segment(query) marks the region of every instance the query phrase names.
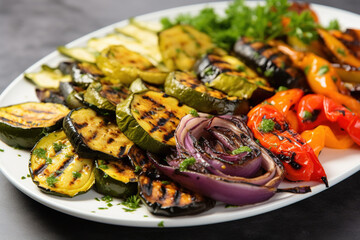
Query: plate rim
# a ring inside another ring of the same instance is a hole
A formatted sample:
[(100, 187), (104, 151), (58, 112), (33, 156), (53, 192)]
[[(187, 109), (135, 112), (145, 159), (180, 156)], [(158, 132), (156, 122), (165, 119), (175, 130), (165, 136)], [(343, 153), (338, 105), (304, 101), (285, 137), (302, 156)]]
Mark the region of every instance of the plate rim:
[[(149, 213), (153, 218), (158, 220), (157, 222), (151, 221), (147, 221), (147, 219), (135, 220), (126, 220), (118, 221), (97, 215), (74, 210), (56, 203), (47, 201), (47, 198), (40, 197), (45, 193), (39, 191), (35, 193), (33, 190), (27, 188), (4, 168), (3, 161), (0, 160), (0, 170), (9, 181), (19, 190), (36, 201), (48, 207), (67, 214), (87, 220), (103, 223), (126, 226), (137, 227), (157, 227), (157, 223), (161, 221), (166, 221), (165, 227), (184, 227), (206, 225), (237, 220), (265, 213), (287, 206), (310, 197), (321, 192), (326, 189), (323, 185), (318, 185), (312, 188), (312, 192), (305, 195), (294, 195), (266, 204), (261, 203), (255, 204), (257, 207), (250, 207), (250, 212), (247, 216), (237, 217), (239, 211), (225, 212), (226, 216), (221, 219), (220, 221), (214, 218), (204, 221), (199, 221), (191, 220), (191, 218), (185, 217), (186, 221), (181, 224), (176, 224), (178, 218), (170, 218), (153, 216)], [(24, 81), (24, 73), (29, 72), (36, 71), (42, 64), (47, 63), (53, 60), (60, 62), (62, 57), (58, 51), (54, 50), (33, 64), (11, 82), (0, 95), (0, 104), (1, 106), (5, 98), (14, 87)], [(138, 19), (160, 18), (159, 16), (168, 15), (172, 12), (178, 12), (190, 9), (200, 9), (206, 6), (222, 6), (221, 9), (232, 1), (224, 1), (222, 2), (211, 2), (194, 4), (181, 6), (143, 14), (136, 17)], [(129, 19), (125, 19), (93, 31), (66, 44), (68, 47), (81, 45), (91, 38), (96, 37), (113, 32), (114, 28), (118, 26), (125, 25)], [(345, 14), (360, 19), (360, 15), (352, 12), (328, 6), (317, 4), (311, 4), (317, 12), (321, 8)], [(360, 170), (360, 163), (357, 168), (353, 168), (344, 175), (338, 176), (331, 181), (331, 187), (346, 179)], [(207, 214), (193, 215), (192, 218), (205, 220)], [(264, 1), (251, 1), (246, 3), (250, 5), (255, 5)], [(266, 209), (270, 205), (271, 209)]]

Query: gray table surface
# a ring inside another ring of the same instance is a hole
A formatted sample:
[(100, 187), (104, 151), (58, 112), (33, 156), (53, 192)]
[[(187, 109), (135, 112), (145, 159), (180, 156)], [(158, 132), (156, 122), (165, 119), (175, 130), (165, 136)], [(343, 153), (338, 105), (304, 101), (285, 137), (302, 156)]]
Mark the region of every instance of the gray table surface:
[[(44, 206), (28, 197), (19, 191), (0, 173), (0, 239), (97, 239), (109, 237), (116, 237), (122, 239), (194, 239), (199, 237), (203, 239), (241, 238), (257, 239), (360, 239), (360, 209), (359, 205), (360, 195), (360, 174), (356, 174), (342, 182), (319, 194), (300, 202), (278, 210), (245, 219), (228, 222), (197, 227), (177, 228), (168, 229), (164, 228), (137, 228), (108, 225), (89, 221), (67, 215)], [(127, 1), (105, 0), (101, 1), (97, 0), (78, 1), (64, 0), (0, 0), (0, 92), (2, 92), (11, 81), (36, 61), (53, 51), (59, 45), (63, 45), (83, 35), (115, 22), (139, 15), (163, 9), (201, 2), (209, 2), (205, 0), (137, 0)], [(321, 0), (313, 2), (351, 11), (360, 14), (360, 2), (356, 0)]]

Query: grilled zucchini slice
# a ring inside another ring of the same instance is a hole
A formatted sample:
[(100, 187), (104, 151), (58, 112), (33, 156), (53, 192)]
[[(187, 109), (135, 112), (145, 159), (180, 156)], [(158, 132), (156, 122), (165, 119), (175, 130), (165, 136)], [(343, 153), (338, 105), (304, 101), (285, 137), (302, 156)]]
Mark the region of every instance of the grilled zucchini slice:
[(145, 82), (139, 78), (132, 82), (132, 83), (129, 88), (130, 92), (134, 93), (148, 90), (157, 91), (161, 91), (160, 89), (152, 85)]
[(97, 114), (94, 110), (87, 108), (73, 109), (66, 117), (64, 120), (63, 127), (65, 132), (76, 151), (81, 157), (96, 159), (115, 160), (125, 157), (129, 149), (133, 144), (120, 130), (117, 125), (110, 120)]
[(242, 100), (236, 97), (229, 97), (225, 94), (217, 90), (206, 87), (201, 81), (196, 78), (196, 76), (190, 73), (186, 72), (175, 71), (170, 74), (167, 79), (165, 83), (165, 93), (178, 99), (182, 102), (189, 106), (194, 108), (199, 111), (208, 113), (217, 114), (245, 114), (249, 109), (248, 103), (246, 100)]
[(65, 75), (57, 68), (52, 68), (46, 65), (42, 65), (41, 69), (39, 72), (27, 73), (24, 74), (25, 79), (26, 79), (30, 81), (35, 84), (37, 88), (54, 89), (58, 89), (59, 87), (60, 82), (70, 82), (71, 80), (71, 76), (69, 75)]
[(68, 48), (64, 46), (59, 46), (57, 49), (60, 53), (68, 57), (81, 62), (95, 63), (96, 61), (97, 52), (92, 50), (92, 49), (85, 47), (76, 47)]
[(99, 82), (94, 82), (89, 86), (84, 94), (84, 103), (90, 107), (93, 108), (100, 113), (107, 115), (108, 114), (114, 114), (117, 104), (121, 102), (129, 96), (130, 92), (127, 87), (121, 84), (112, 85), (102, 84)]
[(48, 133), (56, 130), (61, 127), (63, 118), (71, 111), (66, 107), (60, 104), (52, 103), (47, 103), (27, 102), (29, 103), (24, 103), (0, 108), (0, 139), (4, 142), (9, 145), (28, 149), (33, 147), (39, 139)]
[(126, 198), (137, 193), (138, 188), (138, 184), (137, 175), (134, 171), (134, 167), (130, 165), (130, 163), (128, 159), (118, 161), (114, 161), (96, 160), (95, 181), (95, 190), (101, 194), (119, 198)]
[(42, 138), (32, 150), (30, 159), (29, 168), (33, 182), (44, 192), (62, 196), (72, 197), (81, 193), (88, 191), (93, 185), (95, 181), (94, 171), (95, 169), (95, 162), (91, 159), (80, 158), (76, 153), (70, 142), (63, 131), (56, 131)]
[(77, 62), (79, 63), (74, 63), (71, 68), (71, 71), (72, 81), (74, 85), (79, 86), (85, 88), (89, 86), (92, 82), (99, 80), (104, 76), (100, 69), (94, 64), (85, 62)]
[(139, 178), (139, 195), (142, 201), (150, 212), (155, 215), (171, 217), (186, 215), (197, 214), (205, 211), (215, 206), (215, 201), (209, 199), (185, 189), (162, 174), (151, 164), (146, 154), (141, 149), (134, 147), (129, 151), (129, 157), (135, 166), (138, 166), (142, 168)]
[(129, 84), (136, 79), (139, 75), (139, 71), (147, 70), (153, 67), (152, 63), (147, 59), (138, 53), (131, 51), (125, 47), (121, 45), (114, 45), (116, 46), (111, 46), (103, 50), (99, 56), (96, 61), (97, 65), (105, 75), (118, 80), (120, 83)]
[(170, 147), (175, 146), (174, 132), (181, 118), (189, 113), (193, 109), (178, 101), (178, 100), (164, 93), (152, 91), (144, 91), (142, 92), (134, 93), (127, 99), (123, 102), (117, 105), (116, 114), (117, 123), (122, 132), (131, 140), (140, 147), (151, 152), (160, 153), (164, 153), (168, 151)]
[(215, 47), (211, 40), (209, 36), (204, 33), (200, 32), (194, 28), (188, 25), (178, 25), (167, 29), (159, 33), (159, 45), (161, 54), (164, 62), (166, 66), (170, 71), (179, 70), (188, 71), (192, 69), (197, 59), (207, 52), (211, 50)]

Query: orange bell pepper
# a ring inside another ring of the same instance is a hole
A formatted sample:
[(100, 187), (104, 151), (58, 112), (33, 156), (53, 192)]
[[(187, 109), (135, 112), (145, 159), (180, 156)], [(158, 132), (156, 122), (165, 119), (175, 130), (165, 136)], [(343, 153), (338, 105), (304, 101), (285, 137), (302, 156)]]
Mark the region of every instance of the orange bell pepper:
[(321, 125), (312, 130), (307, 130), (301, 133), (301, 135), (312, 148), (317, 156), (321, 153), (320, 152), (325, 146), (331, 148), (339, 149), (343, 149), (350, 148), (354, 143), (354, 142), (349, 135), (345, 133), (339, 134), (335, 132), (328, 126), (324, 125)]

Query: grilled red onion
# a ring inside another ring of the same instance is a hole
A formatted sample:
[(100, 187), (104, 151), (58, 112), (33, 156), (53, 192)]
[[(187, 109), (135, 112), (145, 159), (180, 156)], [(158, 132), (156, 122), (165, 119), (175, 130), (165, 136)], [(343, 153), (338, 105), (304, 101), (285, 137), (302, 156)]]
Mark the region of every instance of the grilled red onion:
[[(189, 189), (219, 201), (235, 205), (242, 205), (255, 203), (267, 200), (275, 194), (278, 186), (284, 177), (284, 169), (280, 161), (269, 151), (262, 147), (253, 140), (252, 134), (246, 125), (245, 118), (238, 116), (224, 116), (212, 117), (206, 114), (200, 114), (199, 118), (191, 115), (184, 116), (181, 121), (176, 131), (175, 136), (177, 144), (177, 152), (167, 158), (167, 164), (163, 163), (150, 153), (148, 153), (150, 159), (159, 170), (172, 179)], [(193, 164), (184, 169), (181, 169), (181, 163), (191, 157)], [(246, 151), (237, 153), (235, 149), (241, 149), (246, 148)]]

